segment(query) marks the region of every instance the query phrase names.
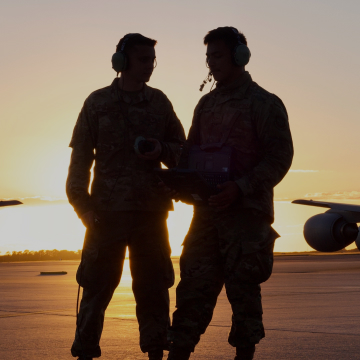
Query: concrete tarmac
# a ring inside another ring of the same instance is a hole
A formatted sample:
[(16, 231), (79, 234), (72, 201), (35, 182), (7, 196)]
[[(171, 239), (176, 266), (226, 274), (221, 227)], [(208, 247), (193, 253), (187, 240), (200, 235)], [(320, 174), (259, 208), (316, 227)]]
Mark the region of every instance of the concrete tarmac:
[[(264, 317), (266, 336), (257, 347), (255, 360), (309, 359), (344, 360), (360, 359), (360, 255), (331, 255), (327, 256), (276, 256), (273, 276), (262, 286)], [(71, 359), (70, 348), (75, 330), (75, 317), (77, 286), (74, 276), (79, 262), (59, 261), (53, 262), (0, 263), (0, 360), (39, 359), (64, 360)], [(111, 360), (123, 359), (130, 360), (144, 360), (148, 357), (141, 352), (138, 345), (138, 329), (135, 313), (135, 304), (131, 289), (131, 278), (128, 269), (125, 269), (122, 280), (107, 311), (101, 345), (103, 354), (102, 359)], [(227, 335), (230, 327), (231, 311), (224, 289), (219, 297), (213, 319), (191, 358), (192, 360), (219, 359), (233, 359), (236, 351), (227, 342)], [(67, 271), (68, 275), (40, 275), (40, 271)], [(175, 286), (170, 290), (172, 309), (175, 305)], [(175, 259), (176, 284), (179, 280), (179, 272), (178, 263)]]

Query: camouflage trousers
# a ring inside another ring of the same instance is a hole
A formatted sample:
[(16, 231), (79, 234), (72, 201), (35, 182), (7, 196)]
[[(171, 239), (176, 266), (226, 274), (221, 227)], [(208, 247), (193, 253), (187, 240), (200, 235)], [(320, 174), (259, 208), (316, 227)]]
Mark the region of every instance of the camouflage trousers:
[(91, 357), (97, 357), (102, 356), (99, 343), (103, 328), (105, 311), (121, 278), (126, 249), (129, 248), (130, 268), (133, 281), (132, 288), (136, 303), (136, 314), (139, 326), (140, 336), (140, 348), (144, 352), (160, 348), (167, 348), (167, 332), (169, 324), (169, 296), (168, 289), (174, 284), (174, 273), (170, 256), (170, 250), (166, 220), (168, 212), (142, 212), (138, 211), (126, 212), (112, 212), (98, 212), (100, 219), (100, 224), (95, 231), (86, 231), (85, 240), (82, 260), (77, 272), (77, 281), (83, 288), (83, 294), (80, 306), (77, 329), (74, 342), (71, 351), (73, 356), (85, 355)]
[(232, 324), (228, 340), (233, 347), (245, 347), (258, 343), (265, 335), (262, 319), (261, 289), (259, 284), (267, 280), (272, 274), (274, 241), (278, 236), (263, 213), (252, 209), (237, 211), (225, 211), (217, 212), (212, 210), (195, 208), (194, 215), (189, 231), (183, 243), (184, 247), (180, 259), (181, 280), (176, 290), (176, 310), (173, 315), (173, 323), (169, 334), (173, 346), (184, 348), (193, 351), (201, 336), (205, 331), (211, 320), (218, 296), (225, 284), (226, 293), (232, 308)]

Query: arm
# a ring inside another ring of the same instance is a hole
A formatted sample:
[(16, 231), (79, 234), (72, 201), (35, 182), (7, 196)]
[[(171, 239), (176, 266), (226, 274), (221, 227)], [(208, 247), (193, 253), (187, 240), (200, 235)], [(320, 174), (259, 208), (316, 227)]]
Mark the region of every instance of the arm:
[[(188, 137), (184, 143), (180, 158), (178, 165), (179, 168), (188, 168), (188, 164), (189, 148), (196, 143), (198, 136), (197, 124), (198, 112), (201, 107), (201, 99), (194, 111), (193, 119), (192, 121), (192, 125), (189, 131)], [(180, 201), (180, 194), (174, 190), (166, 187), (164, 183), (158, 183), (163, 189), (164, 193), (170, 198), (175, 199), (175, 201)]]
[(180, 121), (177, 117), (170, 102), (168, 105), (169, 107), (166, 122), (165, 136), (163, 141), (161, 141), (161, 149), (160, 161), (162, 162), (169, 168), (175, 167), (178, 163), (180, 158), (181, 152), (181, 148), (185, 140), (185, 135), (183, 127)]
[(199, 121), (198, 121), (200, 113), (200, 111), (206, 98), (205, 97), (201, 98), (199, 102), (196, 107), (195, 107), (191, 126), (185, 144), (184, 144), (179, 163), (178, 167), (181, 168), (186, 169), (188, 168), (188, 164), (189, 152), (192, 146), (196, 144), (200, 144)]
[(288, 171), (291, 165), (293, 156), (293, 147), (286, 109), (280, 99), (274, 96), (274, 100), (269, 109), (264, 112), (259, 111), (256, 118), (257, 131), (263, 154), (262, 158), (258, 164), (246, 175), (238, 180), (236, 182), (244, 196), (250, 195), (262, 188), (273, 188), (281, 181)]
[(69, 201), (80, 218), (86, 213), (94, 210), (91, 202), (91, 198), (89, 192), (90, 176), (90, 172), (94, 159), (94, 150), (96, 142), (95, 135), (96, 133), (95, 128), (94, 117), (89, 108), (88, 101), (86, 101), (80, 113), (74, 129), (72, 138), (69, 146), (73, 148), (71, 158), (66, 186), (66, 190)]
[(229, 181), (217, 186), (221, 191), (218, 195), (214, 195), (209, 198), (209, 205), (217, 208), (221, 210), (226, 208), (230, 205), (239, 197), (250, 195), (262, 188), (272, 188), (281, 181), (287, 172), (291, 165), (293, 154), (293, 148), (286, 110), (280, 99), (275, 96), (270, 106), (261, 106), (255, 116), (256, 128), (263, 155), (259, 163), (246, 175), (235, 181)]

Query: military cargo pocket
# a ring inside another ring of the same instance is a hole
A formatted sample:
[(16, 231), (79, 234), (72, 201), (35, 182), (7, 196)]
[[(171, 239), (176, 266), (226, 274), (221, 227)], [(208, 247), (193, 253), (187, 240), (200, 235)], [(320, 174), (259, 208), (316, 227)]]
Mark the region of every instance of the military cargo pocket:
[(272, 273), (273, 267), (273, 251), (274, 243), (273, 243), (271, 244), (270, 244), (255, 255), (257, 255), (257, 261), (258, 267), (255, 267), (253, 277), (258, 280), (256, 282), (259, 284), (264, 282), (268, 280), (270, 277)]
[(238, 233), (238, 238), (234, 237), (232, 244), (228, 249), (225, 256), (225, 277), (232, 283), (242, 283), (259, 284), (266, 281), (271, 275), (273, 266), (273, 253), (274, 243), (278, 235), (269, 224), (260, 224), (252, 231), (253, 223), (249, 220), (249, 229), (244, 229), (243, 233)]
[(97, 248), (93, 247), (88, 247), (83, 250), (82, 258), (76, 274), (76, 278), (77, 282), (81, 287), (86, 288), (90, 288), (94, 285), (94, 281), (98, 275), (97, 270), (95, 265), (98, 258), (99, 252)]
[(270, 277), (272, 273), (274, 262), (274, 253), (273, 255), (274, 247), (274, 243), (268, 245), (265, 249), (261, 250), (258, 255), (259, 259), (258, 261), (259, 265), (259, 276), (258, 274), (259, 281), (258, 283), (260, 284), (268, 280)]
[(258, 251), (247, 254), (242, 254), (240, 260), (231, 273), (227, 272), (231, 282), (237, 282), (259, 284), (264, 282), (269, 279), (272, 273), (273, 265), (273, 249), (274, 243), (268, 245), (264, 248)]
[(242, 250), (242, 254), (245, 255), (253, 253), (260, 251), (265, 248), (267, 248), (269, 244), (270, 245), (274, 246), (275, 239), (276, 240), (279, 236), (278, 234), (270, 225), (268, 230), (262, 233), (254, 234), (253, 238), (256, 238), (256, 241), (242, 241), (241, 246)]

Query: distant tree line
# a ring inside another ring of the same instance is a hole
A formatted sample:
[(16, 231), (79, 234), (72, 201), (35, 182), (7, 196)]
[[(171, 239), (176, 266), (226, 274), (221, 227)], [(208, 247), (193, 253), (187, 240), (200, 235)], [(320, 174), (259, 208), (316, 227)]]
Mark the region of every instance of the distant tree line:
[[(4, 255), (0, 255), (0, 262), (10, 262), (33, 261), (51, 261), (60, 260), (81, 260), (81, 250), (74, 251), (62, 250), (55, 250), (49, 250), (31, 251), (27, 250), (18, 252), (14, 251), (12, 253), (8, 252)], [(284, 252), (278, 252), (274, 255), (309, 254), (316, 254), (320, 252), (314, 251), (308, 252), (290, 252), (286, 253)], [(357, 249), (346, 250), (346, 249), (335, 252), (336, 253), (357, 253), (360, 251), (356, 248)], [(179, 258), (175, 256), (174, 258)]]
[(28, 261), (32, 261), (65, 260), (81, 260), (81, 250), (75, 251), (62, 250), (58, 250), (54, 249), (55, 250), (49, 250), (31, 251), (27, 250), (18, 252), (14, 251), (12, 253), (8, 252), (4, 255), (0, 256), (0, 262), (7, 262)]

